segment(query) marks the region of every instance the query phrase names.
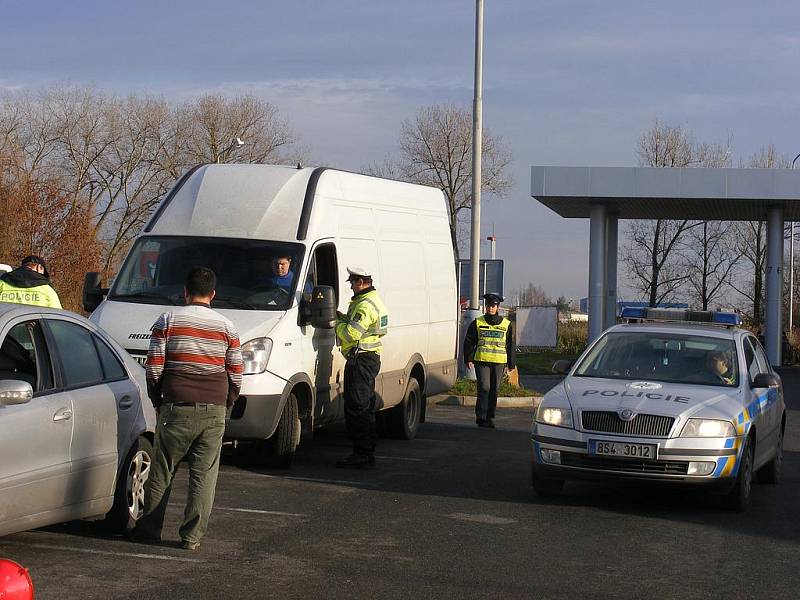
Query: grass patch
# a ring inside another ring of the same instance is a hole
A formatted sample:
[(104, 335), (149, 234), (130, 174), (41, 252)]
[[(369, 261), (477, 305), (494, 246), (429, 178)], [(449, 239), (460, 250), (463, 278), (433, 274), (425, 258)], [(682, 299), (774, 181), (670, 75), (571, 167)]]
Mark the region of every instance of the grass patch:
[(558, 360), (568, 360), (572, 361), (576, 360), (580, 353), (547, 349), (533, 351), (528, 353), (517, 352), (515, 356), (517, 367), (521, 375), (553, 375), (552, 368), (554, 362)]
[[(455, 383), (448, 393), (452, 395), (465, 396), (477, 396), (477, 386), (476, 381), (460, 378)], [(498, 396), (505, 397), (527, 397), (540, 395), (533, 391), (510, 385), (507, 381), (503, 381), (500, 386), (498, 392)]]

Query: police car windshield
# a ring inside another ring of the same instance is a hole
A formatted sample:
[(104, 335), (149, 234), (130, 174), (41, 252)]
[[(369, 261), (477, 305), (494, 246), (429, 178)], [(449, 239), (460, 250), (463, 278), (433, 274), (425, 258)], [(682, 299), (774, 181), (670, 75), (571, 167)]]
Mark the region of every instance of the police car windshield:
[(735, 347), (732, 340), (702, 336), (663, 333), (655, 331), (637, 332), (612, 332), (603, 336), (576, 368), (574, 375), (580, 377), (593, 377), (636, 380), (640, 379), (660, 382), (737, 387), (739, 379)]
[(297, 273), (302, 260), (303, 246), (298, 244), (253, 240), (197, 237), (153, 237), (139, 238), (124, 263), (109, 295), (110, 300), (148, 304), (184, 305), (183, 291), (186, 274), (193, 266), (203, 266), (213, 270), (217, 278), (217, 288), (212, 307), (245, 310), (285, 310), (290, 306), (294, 293)]

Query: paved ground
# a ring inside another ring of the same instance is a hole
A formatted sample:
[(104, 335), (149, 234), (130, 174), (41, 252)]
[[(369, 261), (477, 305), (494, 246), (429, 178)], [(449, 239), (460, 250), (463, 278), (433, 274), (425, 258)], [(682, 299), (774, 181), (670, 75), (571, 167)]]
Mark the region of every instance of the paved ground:
[[(502, 409), (494, 431), (475, 428), (471, 409), (457, 406), (433, 406), (417, 441), (382, 441), (376, 470), (351, 472), (335, 469), (331, 464), (349, 449), (342, 430), (321, 433), (299, 452), (296, 466), (287, 472), (254, 469), (230, 460), (222, 468), (210, 534), (199, 553), (189, 553), (172, 546), (152, 547), (103, 536), (92, 523), (74, 523), (0, 538), (0, 554), (28, 566), (37, 586), (37, 599), (92, 598), (305, 598), (490, 598), (796, 598), (800, 575), (796, 566), (800, 542), (797, 502), (800, 492), (800, 401), (800, 376), (792, 371), (784, 375), (790, 404), (785, 480), (779, 487), (756, 485), (752, 509), (744, 515), (721, 511), (711, 499), (695, 494), (580, 484), (568, 485), (564, 499), (545, 501), (534, 496), (529, 485), (528, 429), (531, 411)], [(166, 534), (174, 541), (186, 478), (182, 470)]]

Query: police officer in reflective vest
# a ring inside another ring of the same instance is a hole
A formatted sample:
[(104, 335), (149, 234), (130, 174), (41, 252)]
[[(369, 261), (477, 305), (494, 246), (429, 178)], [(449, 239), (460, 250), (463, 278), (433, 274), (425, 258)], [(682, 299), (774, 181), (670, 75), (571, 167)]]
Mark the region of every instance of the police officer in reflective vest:
[(511, 322), (498, 314), (499, 306), (503, 299), (496, 293), (488, 293), (484, 295), (485, 307), (485, 314), (471, 322), (464, 340), (463, 352), (464, 360), (468, 367), (474, 366), (477, 380), (476, 422), (479, 427), (494, 428), (493, 420), (497, 403), (498, 389), (506, 370), (515, 368), (514, 338)]
[(62, 308), (58, 295), (53, 288), (43, 259), (38, 256), (32, 255), (24, 258), (19, 268), (0, 276), (0, 302), (6, 302), (57, 308)]
[(365, 468), (375, 466), (374, 452), (376, 444), (375, 411), (379, 408), (375, 394), (375, 381), (380, 369), (381, 338), (386, 334), (388, 323), (388, 312), (374, 287), (370, 273), (361, 267), (348, 267), (349, 280), (353, 295), (346, 315), (339, 312), (335, 332), (346, 360), (344, 375), (344, 403), (347, 431), (353, 442), (353, 452), (346, 458), (337, 462), (337, 467), (350, 468)]

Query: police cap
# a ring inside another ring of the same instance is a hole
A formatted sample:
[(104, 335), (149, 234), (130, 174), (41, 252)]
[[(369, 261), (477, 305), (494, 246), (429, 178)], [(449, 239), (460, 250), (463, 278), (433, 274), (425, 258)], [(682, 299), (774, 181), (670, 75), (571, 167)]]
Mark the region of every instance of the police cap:
[(371, 278), (371, 274), (365, 269), (362, 267), (354, 266), (352, 267), (347, 267), (347, 271), (349, 275), (347, 280), (351, 281), (355, 279)]
[(483, 296), (486, 305), (499, 305), (503, 300), (502, 296), (498, 294), (494, 293), (488, 293)]

